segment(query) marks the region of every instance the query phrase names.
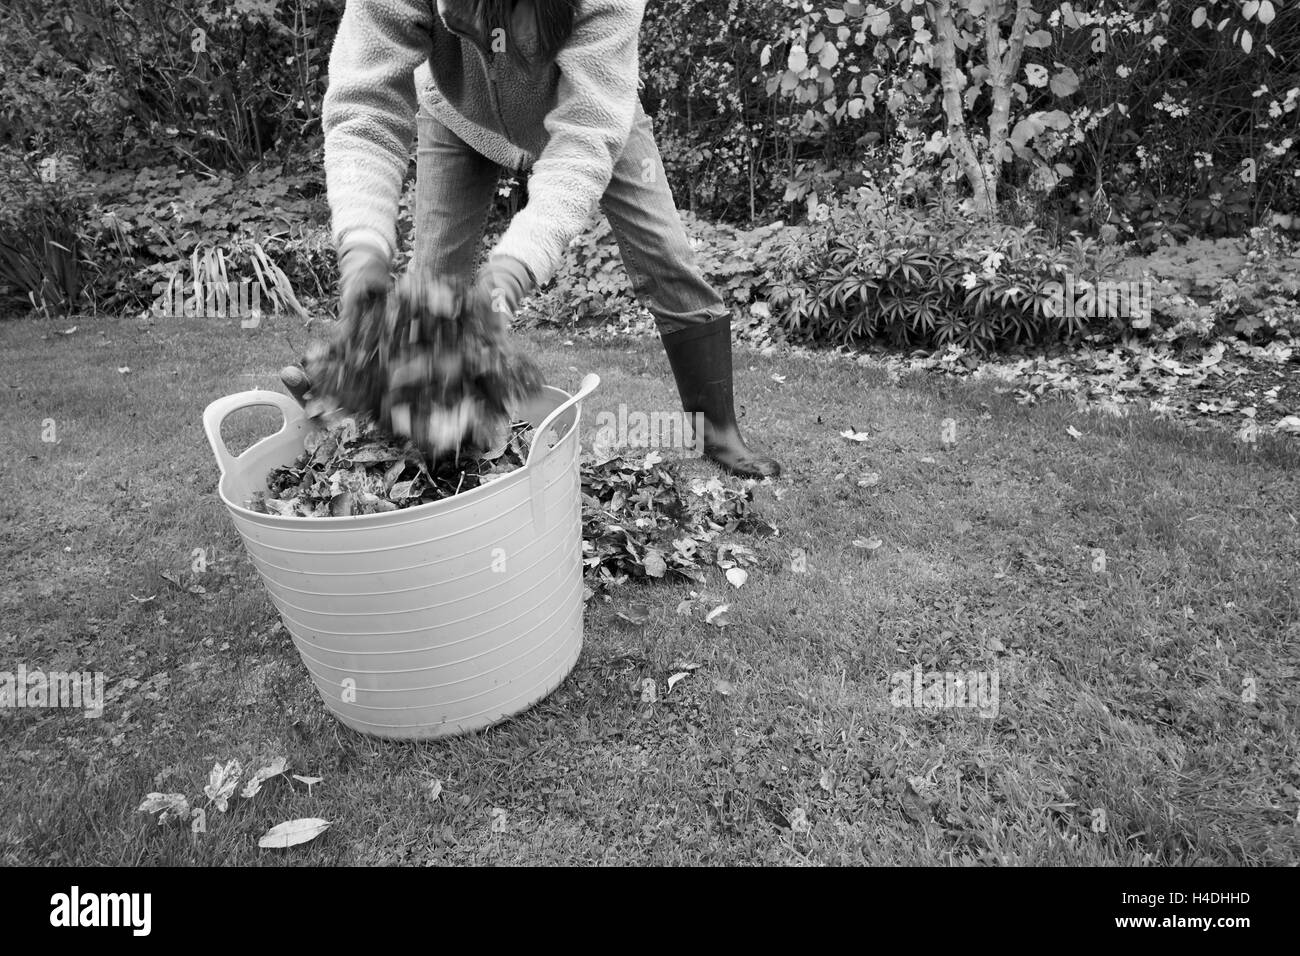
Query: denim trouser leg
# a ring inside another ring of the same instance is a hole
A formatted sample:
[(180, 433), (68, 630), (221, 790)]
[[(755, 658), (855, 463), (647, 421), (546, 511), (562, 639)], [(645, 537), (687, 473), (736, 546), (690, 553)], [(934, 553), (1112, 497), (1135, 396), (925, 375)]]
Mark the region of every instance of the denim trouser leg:
[(701, 272), (678, 213), (653, 134), (651, 123), (638, 101), (630, 137), (614, 169), (612, 180), (600, 203), (610, 223), (635, 293), (652, 313), (660, 333), (673, 332), (731, 314), (721, 298)]
[(417, 117), (418, 136), (414, 252), (412, 266), (425, 274), (471, 278), (477, 265), (486, 218), (499, 177), (499, 167), (470, 147), (431, 114), (421, 110)]

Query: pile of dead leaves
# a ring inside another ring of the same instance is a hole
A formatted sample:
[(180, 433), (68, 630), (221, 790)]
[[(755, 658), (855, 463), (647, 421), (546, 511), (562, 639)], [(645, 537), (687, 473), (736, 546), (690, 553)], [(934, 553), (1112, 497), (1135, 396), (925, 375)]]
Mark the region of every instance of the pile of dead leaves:
[(585, 461), (582, 468), (583, 564), (589, 586), (608, 589), (632, 578), (679, 578), (704, 583), (704, 570), (714, 565), (724, 569), (733, 585), (740, 586), (747, 576), (746, 567), (757, 563), (757, 555), (746, 546), (721, 540), (732, 533), (775, 535), (779, 531), (756, 512), (753, 501), (754, 481), (744, 482), (741, 488), (730, 487), (717, 478), (680, 481), (655, 451), (638, 460), (618, 456), (604, 461)]
[[(476, 488), (524, 466), (535, 433), (528, 422), (512, 422), (504, 440), (481, 456), (447, 456), (434, 460), (427, 457), (410, 442), (399, 440), (372, 423), (347, 417), (309, 435), (303, 453), (291, 464), (274, 468), (267, 477), (267, 492), (255, 494), (247, 506), (254, 511), (288, 516), (323, 517), (371, 514), (396, 510), (436, 501)], [(548, 437), (553, 444), (554, 431)]]

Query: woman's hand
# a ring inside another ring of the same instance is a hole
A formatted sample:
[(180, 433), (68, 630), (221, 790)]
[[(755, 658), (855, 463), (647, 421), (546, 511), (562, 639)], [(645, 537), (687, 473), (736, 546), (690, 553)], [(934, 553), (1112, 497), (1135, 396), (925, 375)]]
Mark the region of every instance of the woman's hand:
[(531, 272), (525, 263), (515, 257), (503, 254), (490, 257), (479, 273), (476, 283), (476, 294), (490, 306), (492, 312), (508, 319), (513, 317), (523, 299), (534, 291), (536, 283)]
[(340, 255), (340, 318), (347, 328), (356, 328), (363, 313), (373, 308), (383, 310), (390, 285), (390, 258), (376, 246), (368, 244), (357, 244), (345, 248)]

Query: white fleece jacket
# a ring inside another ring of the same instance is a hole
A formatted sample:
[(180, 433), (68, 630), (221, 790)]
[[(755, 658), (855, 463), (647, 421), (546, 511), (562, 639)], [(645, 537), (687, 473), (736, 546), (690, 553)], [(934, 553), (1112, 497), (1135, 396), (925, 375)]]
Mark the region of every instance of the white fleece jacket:
[[(529, 72), (521, 69), (475, 21), (473, 0), (348, 0), (330, 58), (329, 83), (323, 106), (324, 160), (334, 239), (339, 252), (357, 242), (381, 243), (391, 256), (396, 247), (395, 223), (418, 109), (422, 105), (476, 150), (506, 167), (530, 169), (528, 204), (514, 218), (492, 253), (511, 255), (526, 263), (541, 286), (554, 275), (568, 242), (580, 232), (606, 188), (633, 125), (638, 85), (638, 38), (645, 0), (578, 0), (572, 36), (553, 63)], [(529, 20), (532, 3), (522, 0), (511, 39), (530, 55), (536, 47)]]

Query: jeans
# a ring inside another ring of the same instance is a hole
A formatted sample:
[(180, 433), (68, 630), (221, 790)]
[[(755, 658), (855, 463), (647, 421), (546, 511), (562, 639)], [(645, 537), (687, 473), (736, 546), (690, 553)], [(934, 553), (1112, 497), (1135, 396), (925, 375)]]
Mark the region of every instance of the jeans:
[[(614, 234), (634, 292), (654, 316), (658, 330), (666, 334), (730, 315), (720, 296), (701, 272), (676, 208), (654, 137), (651, 121), (638, 102), (630, 136), (614, 168), (612, 178), (600, 203)], [(470, 277), (476, 269), (486, 218), (497, 184), (500, 167), (468, 147), (460, 138), (426, 111), (418, 113), (418, 133), (414, 268), (435, 274)]]

